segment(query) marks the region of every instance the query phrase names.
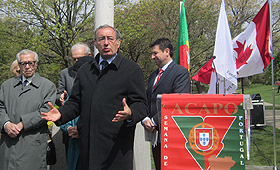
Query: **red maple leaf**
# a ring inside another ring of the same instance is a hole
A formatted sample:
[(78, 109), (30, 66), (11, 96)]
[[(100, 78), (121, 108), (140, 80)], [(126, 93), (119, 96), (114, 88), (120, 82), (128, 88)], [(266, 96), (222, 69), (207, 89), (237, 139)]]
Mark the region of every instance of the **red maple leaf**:
[(253, 49), (252, 51), (251, 46), (250, 44), (244, 51), (244, 46), (246, 42), (246, 39), (243, 44), (241, 42), (237, 41), (236, 42), (238, 46), (238, 48), (234, 48), (234, 50), (238, 53), (238, 57), (236, 59), (236, 69), (238, 69), (242, 66), (246, 64), (248, 64), (247, 61), (250, 57), (252, 53)]

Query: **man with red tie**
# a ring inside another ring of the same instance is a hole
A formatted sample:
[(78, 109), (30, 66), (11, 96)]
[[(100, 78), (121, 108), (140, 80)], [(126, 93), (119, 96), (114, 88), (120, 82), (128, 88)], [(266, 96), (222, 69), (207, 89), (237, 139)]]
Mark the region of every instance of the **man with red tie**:
[(156, 170), (160, 170), (160, 136), (159, 125), (160, 123), (158, 117), (159, 117), (156, 105), (157, 95), (165, 93), (189, 93), (190, 85), (190, 78), (189, 73), (187, 69), (175, 63), (172, 58), (173, 56), (173, 46), (170, 40), (166, 38), (161, 38), (156, 40), (149, 45), (152, 51), (152, 57), (151, 57), (159, 68), (152, 73), (149, 78), (147, 90), (146, 92), (149, 106), (149, 116), (142, 120), (142, 124), (148, 133), (158, 133), (158, 139), (152, 148), (153, 154)]

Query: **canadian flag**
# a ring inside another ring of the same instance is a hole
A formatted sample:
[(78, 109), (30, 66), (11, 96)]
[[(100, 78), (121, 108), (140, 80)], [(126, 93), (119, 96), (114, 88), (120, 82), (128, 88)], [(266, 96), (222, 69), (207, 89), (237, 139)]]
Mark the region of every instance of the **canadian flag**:
[[(267, 1), (256, 16), (244, 31), (240, 34), (232, 41), (233, 49), (233, 57), (235, 58), (237, 75), (238, 78), (245, 77), (257, 74), (264, 72), (263, 71), (269, 64), (272, 59), (272, 34), (271, 29), (270, 18), (269, 5)], [(208, 63), (203, 66), (200, 70), (193, 78), (194, 80), (199, 81), (205, 84), (210, 84), (211, 76), (214, 71), (215, 71), (212, 65), (214, 59), (211, 59)]]
[(237, 75), (238, 78), (245, 77), (257, 74), (264, 72), (263, 71), (269, 64), (272, 59), (272, 39), (270, 19), (269, 5), (268, 0), (263, 6), (256, 16), (245, 30), (245, 31), (240, 34), (234, 38), (233, 43), (233, 54), (236, 59), (236, 63)]

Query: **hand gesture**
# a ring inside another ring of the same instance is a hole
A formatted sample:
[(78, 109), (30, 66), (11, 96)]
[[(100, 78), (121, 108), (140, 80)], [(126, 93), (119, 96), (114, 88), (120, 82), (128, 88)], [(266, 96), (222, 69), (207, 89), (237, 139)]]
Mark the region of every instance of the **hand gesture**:
[(42, 119), (44, 119), (48, 121), (52, 121), (54, 122), (60, 119), (61, 115), (59, 111), (50, 103), (52, 102), (48, 102), (48, 104), (51, 109), (48, 113), (41, 112), (42, 116), (43, 115)]
[(124, 109), (123, 111), (118, 111), (118, 115), (117, 113), (116, 115), (112, 121), (113, 122), (117, 122), (122, 121), (126, 119), (130, 119), (132, 114), (131, 111), (126, 102), (126, 100), (124, 97), (122, 101)]

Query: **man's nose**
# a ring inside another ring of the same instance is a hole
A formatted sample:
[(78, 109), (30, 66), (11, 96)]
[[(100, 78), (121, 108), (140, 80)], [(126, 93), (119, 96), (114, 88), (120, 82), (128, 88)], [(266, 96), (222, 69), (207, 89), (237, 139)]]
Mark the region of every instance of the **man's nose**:
[(109, 43), (108, 39), (106, 37), (104, 40), (104, 44), (108, 45)]
[(30, 68), (29, 64), (26, 64), (25, 68), (28, 69)]

